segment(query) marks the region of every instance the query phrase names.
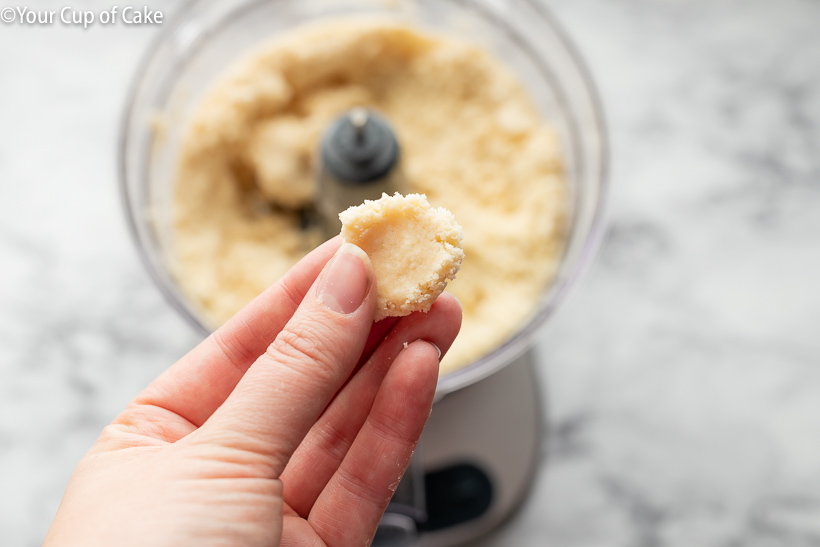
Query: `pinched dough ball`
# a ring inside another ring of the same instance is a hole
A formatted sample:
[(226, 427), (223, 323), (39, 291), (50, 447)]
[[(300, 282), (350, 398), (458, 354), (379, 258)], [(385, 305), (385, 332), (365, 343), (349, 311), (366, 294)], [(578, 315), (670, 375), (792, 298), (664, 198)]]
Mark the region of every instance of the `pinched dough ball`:
[(416, 311), (427, 312), (450, 280), (454, 279), (464, 258), (462, 229), (451, 212), (444, 208), (432, 208), (423, 194), (411, 194), (404, 196), (397, 193), (393, 196), (384, 195), (376, 201), (367, 200), (361, 205), (349, 208), (339, 215), (343, 225), (341, 233), (343, 240), (361, 247), (370, 256), (377, 283), (377, 307), (375, 321), (390, 316), (404, 316)]

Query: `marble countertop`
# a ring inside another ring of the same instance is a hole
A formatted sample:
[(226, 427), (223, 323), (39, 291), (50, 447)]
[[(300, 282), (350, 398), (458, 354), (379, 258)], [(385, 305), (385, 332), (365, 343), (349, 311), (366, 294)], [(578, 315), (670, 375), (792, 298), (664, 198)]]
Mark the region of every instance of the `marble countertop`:
[[(612, 162), (609, 224), (597, 262), (538, 342), (541, 376), (550, 399), (548, 454), (530, 498), (518, 516), (479, 545), (634, 546), (820, 546), (820, 31), (820, 4), (811, 0), (553, 0), (549, 3), (581, 49), (600, 88), (610, 127)], [(150, 380), (198, 341), (195, 334), (162, 299), (142, 268), (126, 230), (118, 194), (115, 160), (119, 117), (130, 79), (157, 27), (97, 26), (90, 28), (0, 26), (0, 544), (40, 545), (71, 471), (101, 429)], [(110, 9), (109, 3), (88, 1), (83, 9)], [(163, 3), (169, 15), (180, 2)], [(39, 2), (57, 11), (65, 4)]]

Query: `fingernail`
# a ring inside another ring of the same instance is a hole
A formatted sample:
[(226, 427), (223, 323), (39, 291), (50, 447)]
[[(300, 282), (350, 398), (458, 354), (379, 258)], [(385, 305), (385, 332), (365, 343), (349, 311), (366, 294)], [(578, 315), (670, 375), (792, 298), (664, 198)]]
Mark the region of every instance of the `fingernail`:
[(437, 352), (439, 362), (441, 359), (442, 353), (440, 349), (437, 345), (433, 343), (428, 341), (429, 344), (434, 347), (434, 348)]
[[(419, 339), (414, 342), (424, 342), (430, 345), (437, 351), (438, 358), (439, 362), (441, 359), (442, 353), (439, 347), (435, 344), (426, 340), (420, 339)], [(404, 345), (405, 349), (410, 345), (405, 342)]]
[(367, 256), (359, 247), (350, 243), (344, 243), (339, 249), (325, 268), (317, 290), (317, 300), (332, 311), (346, 315), (355, 312), (362, 304), (368, 291), (370, 270), (365, 263)]
[(453, 296), (458, 304), (462, 313), (462, 316), (464, 313), (464, 309), (463, 304), (457, 296), (453, 295)]

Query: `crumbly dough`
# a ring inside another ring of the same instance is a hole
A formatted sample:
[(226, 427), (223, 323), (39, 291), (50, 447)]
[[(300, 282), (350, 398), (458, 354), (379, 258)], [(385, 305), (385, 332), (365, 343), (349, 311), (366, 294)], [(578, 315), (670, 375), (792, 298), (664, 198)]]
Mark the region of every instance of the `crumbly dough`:
[(561, 259), (565, 234), (566, 193), (558, 137), (539, 114), (518, 79), (483, 48), (450, 36), (428, 33), (417, 28), (384, 21), (347, 19), (293, 30), (238, 61), (227, 74), (218, 79), (196, 107), (182, 145), (176, 181), (173, 272), (184, 294), (209, 325), (218, 326), (278, 278), (323, 239), (318, 229), (308, 226), (298, 208), (314, 199), (313, 173), (320, 134), (331, 120), (354, 105), (375, 109), (390, 121), (402, 148), (402, 168), (409, 192), (424, 193), (432, 206), (448, 208), (463, 226), (465, 259), (457, 277), (446, 288), (461, 300), (464, 310), (462, 331), (440, 365), (443, 374), (474, 361), (501, 345), (530, 317)]
[(393, 197), (384, 193), (379, 200), (366, 200), (362, 205), (351, 207), (339, 214), (342, 225), (341, 235), (344, 241), (355, 244), (366, 252), (370, 258), (376, 279), (377, 299), (376, 321), (386, 317), (402, 317), (416, 311), (428, 312), (435, 300), (444, 290), (448, 281), (454, 279), (465, 255), (462, 247), (463, 231), (452, 213), (443, 207), (432, 208), (424, 195), (410, 194), (406, 196), (396, 193)]

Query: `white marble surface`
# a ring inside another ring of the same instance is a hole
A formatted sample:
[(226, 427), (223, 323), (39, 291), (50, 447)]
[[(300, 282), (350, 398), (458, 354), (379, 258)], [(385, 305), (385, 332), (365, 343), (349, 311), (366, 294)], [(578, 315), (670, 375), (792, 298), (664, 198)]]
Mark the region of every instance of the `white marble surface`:
[[(631, 546), (820, 546), (820, 125), (820, 3), (810, 0), (552, 0), (550, 4), (585, 54), (601, 90), (611, 129), (613, 160), (609, 227), (597, 264), (539, 341), (542, 375), (551, 397), (549, 454), (527, 506), (503, 530), (480, 545)], [(122, 218), (115, 165), (117, 125), (130, 77), (155, 28), (28, 28), (0, 25), (0, 545), (39, 545), (55, 510), (70, 472), (104, 425), (151, 379), (196, 342), (196, 337), (163, 301), (138, 262)], [(111, 7), (107, 2), (85, 2), (84, 10)]]

